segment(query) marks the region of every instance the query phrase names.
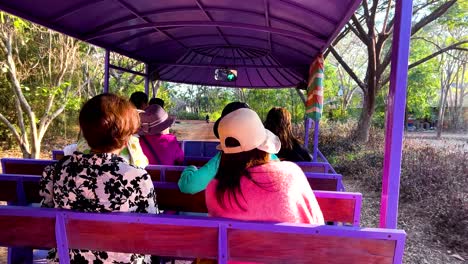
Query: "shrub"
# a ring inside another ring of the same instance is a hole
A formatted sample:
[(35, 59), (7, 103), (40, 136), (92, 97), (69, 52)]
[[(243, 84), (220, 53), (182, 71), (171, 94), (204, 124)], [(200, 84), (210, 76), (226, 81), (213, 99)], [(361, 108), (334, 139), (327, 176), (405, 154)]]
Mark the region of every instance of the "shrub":
[[(402, 158), (402, 167), (400, 183), (400, 203), (410, 205), (415, 215), (407, 216), (401, 216), (407, 218), (421, 217), (422, 222), (430, 224), (430, 234), (433, 239), (441, 241), (449, 247), (462, 251), (468, 249), (468, 195), (467, 187), (468, 183), (468, 153), (465, 147), (446, 143), (434, 142), (430, 146), (417, 139), (405, 139)], [(329, 159), (337, 172), (342, 174), (347, 178), (355, 179), (366, 191), (380, 192), (384, 154), (384, 134), (382, 129), (371, 129), (370, 139), (368, 143), (361, 145), (356, 144), (351, 138), (351, 134), (354, 124), (346, 124), (330, 123), (321, 129), (320, 146), (321, 151)]]

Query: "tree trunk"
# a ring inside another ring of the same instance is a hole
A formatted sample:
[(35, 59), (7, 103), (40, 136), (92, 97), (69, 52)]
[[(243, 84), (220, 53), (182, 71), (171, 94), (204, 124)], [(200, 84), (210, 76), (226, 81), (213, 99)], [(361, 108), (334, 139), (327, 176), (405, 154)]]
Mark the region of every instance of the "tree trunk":
[[(375, 62), (370, 61), (368, 65), (366, 77), (366, 86), (366, 90), (363, 94), (363, 108), (358, 122), (358, 126), (355, 132), (355, 139), (359, 142), (368, 142), (369, 138), (369, 133), (372, 121), (372, 118), (375, 111), (375, 105), (376, 93), (378, 90), (378, 86), (377, 73), (375, 67)], [(375, 50), (370, 47), (368, 53), (370, 58), (375, 57)]]
[(450, 87), (451, 73), (452, 73), (450, 69), (448, 70), (447, 71), (447, 75), (445, 80), (444, 82), (443, 75), (442, 73), (441, 86), (441, 97), (439, 103), (438, 119), (437, 130), (437, 139), (440, 139), (442, 134), (444, 118), (445, 114), (445, 108), (447, 99), (448, 91)]
[(372, 117), (375, 111), (375, 97), (374, 95), (370, 96), (366, 93), (364, 93), (363, 96), (363, 106), (359, 120), (357, 129), (356, 130), (354, 134), (355, 139), (359, 142), (367, 142), (369, 139), (369, 133), (371, 125)]

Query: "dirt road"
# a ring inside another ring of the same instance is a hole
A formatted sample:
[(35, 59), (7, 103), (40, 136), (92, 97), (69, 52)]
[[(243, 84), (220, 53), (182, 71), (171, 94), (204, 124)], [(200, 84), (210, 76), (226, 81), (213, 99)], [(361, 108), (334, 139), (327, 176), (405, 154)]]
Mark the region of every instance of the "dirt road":
[(205, 121), (195, 120), (179, 120), (171, 129), (176, 136), (177, 136), (178, 140), (194, 140), (213, 141), (217, 141), (217, 139), (213, 133), (213, 128), (214, 122), (206, 123)]

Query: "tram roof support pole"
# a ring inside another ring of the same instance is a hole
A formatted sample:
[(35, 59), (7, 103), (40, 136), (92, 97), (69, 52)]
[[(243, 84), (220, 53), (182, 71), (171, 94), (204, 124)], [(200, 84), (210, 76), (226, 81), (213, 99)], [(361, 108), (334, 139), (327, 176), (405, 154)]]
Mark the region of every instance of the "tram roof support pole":
[[(145, 77), (144, 75), (145, 81), (145, 86), (144, 84), (145, 89), (145, 93), (149, 96), (149, 85), (150, 81), (149, 74), (149, 67), (148, 63), (145, 63)], [(153, 93), (153, 97), (155, 97), (154, 95)]]
[(317, 162), (318, 154), (319, 134), (320, 128), (320, 120), (316, 120), (315, 122), (314, 120), (314, 137), (313, 154), (313, 161), (316, 162)]
[(109, 74), (110, 56), (110, 51), (106, 49), (105, 53), (104, 64), (104, 86), (103, 91), (104, 93), (108, 93), (109, 91)]
[(383, 170), (380, 218), (380, 227), (396, 229), (397, 225), (400, 178), (401, 169), (402, 147), (404, 128), (404, 121), (406, 100), (407, 82), (409, 47), (411, 32), (412, 0), (397, 0), (395, 10), (395, 24), (393, 33), (392, 48), (392, 57), (390, 78), (390, 82), (386, 118), (385, 151)]

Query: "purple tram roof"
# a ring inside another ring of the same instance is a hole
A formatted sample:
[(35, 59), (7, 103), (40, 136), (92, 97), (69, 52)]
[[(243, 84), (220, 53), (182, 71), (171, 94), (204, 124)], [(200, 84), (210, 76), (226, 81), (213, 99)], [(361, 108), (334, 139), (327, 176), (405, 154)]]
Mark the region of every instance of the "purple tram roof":
[[(307, 79), (308, 67), (317, 54), (324, 51), (344, 26), (359, 5), (360, 0), (232, 0), (225, 1), (213, 0), (178, 0), (164, 1), (142, 0), (42, 0), (38, 2), (29, 0), (1, 0), (0, 9), (52, 29), (149, 64), (151, 72), (156, 71), (159, 80), (216, 86), (264, 88), (288, 87), (295, 86), (301, 81)], [(226, 67), (239, 70), (236, 82), (222, 82), (214, 80), (214, 69)]]

